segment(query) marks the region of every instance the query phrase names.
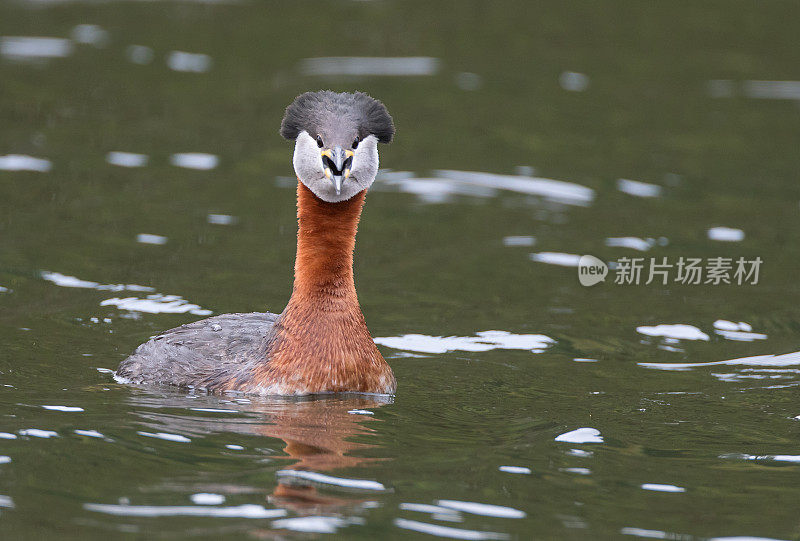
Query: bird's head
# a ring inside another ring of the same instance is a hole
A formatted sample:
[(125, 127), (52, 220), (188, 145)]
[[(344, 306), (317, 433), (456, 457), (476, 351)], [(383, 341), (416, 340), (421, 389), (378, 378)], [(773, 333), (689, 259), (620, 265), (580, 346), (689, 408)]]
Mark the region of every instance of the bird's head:
[(377, 173), (379, 163), (377, 143), (390, 143), (395, 131), (392, 119), (384, 105), (379, 101), (363, 93), (336, 93), (329, 90), (300, 94), (287, 108), (281, 126), (280, 134), (287, 139), (295, 141), (293, 163), (298, 179), (318, 197), (326, 202), (338, 202), (347, 200), (371, 186)]

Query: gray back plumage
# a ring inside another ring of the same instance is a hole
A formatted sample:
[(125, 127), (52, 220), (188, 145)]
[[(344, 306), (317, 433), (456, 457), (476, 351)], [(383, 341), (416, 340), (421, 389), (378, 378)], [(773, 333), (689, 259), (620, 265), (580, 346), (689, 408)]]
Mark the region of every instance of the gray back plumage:
[(213, 390), (216, 384), (226, 382), (245, 365), (266, 359), (272, 329), (279, 315), (268, 313), (236, 313), (216, 316), (187, 324), (161, 333), (138, 347), (135, 352), (121, 363), (116, 373), (119, 381), (136, 384), (165, 384), (201, 387)]
[(319, 91), (300, 94), (287, 108), (281, 125), (280, 134), (287, 139), (294, 140), (304, 130), (314, 137), (321, 134), (327, 146), (339, 145), (347, 149), (356, 137), (363, 139), (372, 134), (382, 143), (390, 143), (395, 133), (393, 121), (383, 103), (362, 92), (348, 93), (337, 93), (330, 91)]

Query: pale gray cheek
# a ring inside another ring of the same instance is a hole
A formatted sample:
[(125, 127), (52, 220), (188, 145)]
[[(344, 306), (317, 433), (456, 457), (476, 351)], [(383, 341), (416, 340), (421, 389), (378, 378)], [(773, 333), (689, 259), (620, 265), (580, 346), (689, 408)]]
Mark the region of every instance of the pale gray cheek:
[(300, 153), (295, 156), (294, 163), (295, 172), (300, 179), (309, 180), (315, 179), (320, 177), (324, 177), (324, 173), (320, 156), (309, 155), (305, 153)]
[(370, 187), (374, 180), (376, 173), (371, 173), (368, 171), (361, 170), (359, 171), (354, 171), (350, 178), (352, 182), (358, 185), (360, 189), (366, 189)]
[(357, 155), (357, 159), (353, 170), (351, 176), (360, 186), (363, 189), (369, 188), (374, 180), (378, 170), (378, 157), (376, 149), (370, 149), (370, 152), (366, 152), (362, 154)]

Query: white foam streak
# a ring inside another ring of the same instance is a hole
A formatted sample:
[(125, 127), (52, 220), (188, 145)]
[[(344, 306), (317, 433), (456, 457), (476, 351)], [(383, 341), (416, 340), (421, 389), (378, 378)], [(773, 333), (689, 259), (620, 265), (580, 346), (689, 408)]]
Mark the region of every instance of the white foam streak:
[(42, 405), (42, 408), (53, 411), (70, 412), (84, 412), (84, 409), (80, 407), (69, 406), (59, 405)]
[(683, 487), (667, 484), (645, 483), (641, 485), (642, 489), (646, 490), (664, 492), (678, 493), (682, 493), (687, 490)]
[(83, 280), (73, 276), (69, 276), (56, 272), (43, 271), (39, 274), (44, 280), (49, 281), (58, 286), (78, 288), (95, 289), (105, 291), (120, 291), (127, 290), (132, 291), (147, 292), (154, 291), (154, 288), (132, 284), (101, 284), (97, 282)]
[(120, 151), (112, 151), (106, 154), (106, 162), (110, 164), (122, 167), (131, 168), (142, 167), (147, 165), (149, 159), (147, 155)]
[(90, 24), (79, 24), (72, 29), (71, 34), (74, 41), (78, 43), (92, 45), (96, 47), (104, 47), (109, 42), (109, 36), (108, 32), (98, 25)]
[(171, 51), (166, 58), (167, 67), (175, 71), (200, 73), (208, 71), (212, 65), (212, 60), (210, 56), (203, 54), (199, 54), (180, 51)]
[(19, 430), (19, 435), (34, 437), (43, 438), (48, 439), (46, 438), (58, 437), (57, 432), (53, 431), (31, 428), (29, 429), (25, 429)]
[(636, 237), (611, 237), (605, 239), (605, 245), (609, 247), (619, 247), (628, 248), (640, 251), (647, 251), (654, 245), (654, 241), (651, 239), (646, 240)]
[(212, 224), (221, 225), (235, 225), (238, 221), (238, 217), (234, 216), (222, 214), (208, 214), (207, 219), (208, 223)]
[(460, 195), (480, 197), (492, 197), (496, 195), (496, 190), (489, 188), (459, 184), (451, 181), (431, 178), (407, 178), (409, 179), (393, 180), (386, 183), (396, 185), (400, 191), (417, 195), (424, 203), (444, 203), (450, 201), (454, 195)]
[(662, 193), (662, 187), (658, 185), (632, 180), (626, 179), (618, 179), (617, 184), (618, 190), (633, 196), (647, 198), (659, 197)]
[(399, 509), (409, 511), (433, 514), (459, 514), (455, 510), (436, 505), (415, 503), (404, 503), (399, 504)]
[(541, 252), (537, 253), (531, 253), (529, 257), (532, 261), (554, 265), (569, 267), (578, 267), (581, 257), (580, 255), (556, 252)]
[(580, 72), (564, 71), (559, 75), (559, 85), (565, 90), (573, 92), (580, 92), (584, 91), (588, 88), (590, 80), (588, 76)]
[(95, 430), (85, 430), (77, 429), (73, 431), (77, 435), (96, 438), (104, 438), (103, 434)]
[(449, 509), (484, 516), (502, 518), (510, 518), (517, 519), (524, 518), (528, 515), (523, 511), (509, 507), (465, 501), (447, 500), (437, 500), (436, 505)]
[(773, 455), (768, 457), (761, 457), (763, 458), (767, 458), (775, 461), (779, 461), (796, 463), (800, 464), (800, 455)]
[(15, 60), (32, 60), (65, 57), (69, 56), (73, 50), (73, 45), (71, 41), (63, 38), (41, 37), (26, 37), (11, 36), (0, 38), (0, 56)]
[(219, 505), (225, 502), (225, 496), (220, 494), (210, 493), (195, 493), (190, 496), (190, 500), (197, 505)]
[(311, 471), (299, 470), (278, 470), (275, 475), (280, 479), (288, 478), (291, 479), (299, 479), (317, 483), (331, 485), (351, 489), (381, 491), (385, 491), (386, 487), (382, 484), (376, 481), (335, 477)]
[(699, 363), (636, 363), (641, 367), (665, 370), (687, 370), (699, 367), (725, 365), (752, 366), (771, 366), (782, 367), (800, 365), (800, 351), (781, 355), (761, 355), (727, 360)]
[(745, 95), (751, 98), (760, 99), (792, 100), (800, 100), (800, 81), (781, 81), (759, 80), (749, 80), (743, 82), (743, 91)]
[(674, 541), (691, 539), (691, 537), (658, 530), (654, 530), (631, 527), (625, 527), (620, 530), (621, 535), (628, 535), (645, 538), (670, 540)]
[(583, 206), (587, 206), (594, 200), (595, 192), (590, 188), (571, 182), (521, 175), (507, 175), (478, 172), (450, 170), (436, 170), (435, 177), (486, 188), (511, 191), (522, 194), (539, 196), (562, 203)]
[(353, 522), (353, 519), (347, 519), (331, 516), (306, 516), (276, 520), (271, 523), (272, 529), (285, 529), (293, 531), (312, 533), (335, 533), (339, 528), (344, 527)]
[[(379, 172), (377, 186), (394, 186), (402, 192), (415, 194), (425, 203), (443, 203), (449, 201), (454, 195), (461, 195), (479, 197), (495, 197), (501, 189), (526, 195), (539, 196), (555, 203), (582, 206), (587, 206), (594, 200), (595, 192), (590, 188), (572, 182), (536, 177), (527, 174), (509, 175), (470, 171), (448, 170), (435, 170), (433, 178), (418, 178), (408, 171), (387, 171), (383, 170)], [(286, 185), (295, 186), (293, 180)]]
[(535, 243), (535, 238), (532, 236), (508, 236), (503, 238), (503, 242), (504, 246), (512, 247), (521, 246), (533, 246)]
[(532, 473), (530, 468), (518, 466), (499, 466), (498, 470), (503, 472), (517, 474), (530, 474)]
[(147, 437), (159, 439), (167, 441), (185, 443), (190, 443), (191, 439), (187, 437), (177, 434), (159, 432), (157, 433), (151, 433), (142, 431), (138, 431), (137, 434)]
[(439, 59), (431, 57), (320, 57), (304, 59), (299, 66), (299, 70), (303, 75), (326, 76), (427, 76), (434, 75), (439, 69)]
[[(179, 296), (173, 295), (153, 294), (144, 299), (136, 297), (127, 297), (123, 298), (115, 297), (101, 301), (100, 306), (116, 306), (120, 309), (136, 312), (159, 313), (188, 313), (201, 316), (213, 314), (211, 310), (205, 309), (196, 304), (191, 303)], [(104, 291), (123, 291), (152, 292), (155, 288), (131, 284), (102, 284), (55, 272), (43, 271), (40, 274), (43, 279), (62, 287), (93, 289)]]
[(715, 333), (729, 340), (751, 342), (757, 340), (763, 340), (769, 337), (765, 334), (742, 331), (738, 331), (716, 330)]
[(267, 509), (260, 505), (250, 504), (228, 507), (182, 506), (141, 506), (87, 503), (82, 506), (87, 510), (117, 516), (140, 517), (187, 516), (204, 517), (227, 518), (241, 518), (260, 519), (281, 517), (286, 515), (286, 511), (282, 509)]
[(750, 324), (743, 322), (736, 322), (725, 320), (719, 320), (715, 321), (713, 325), (715, 329), (730, 331), (744, 331), (748, 332), (752, 331), (752, 327)]
[(137, 235), (136, 239), (138, 243), (157, 245), (163, 245), (168, 242), (168, 238), (164, 236), (154, 234), (142, 233)]
[(720, 456), (720, 458), (733, 459), (738, 459), (752, 461), (773, 461), (797, 463), (800, 464), (800, 455), (760, 455), (738, 454), (728, 454)]
[(473, 337), (451, 336), (444, 337), (415, 334), (404, 335), (397, 337), (380, 337), (375, 339), (375, 343), (396, 349), (425, 353), (443, 353), (457, 350), (479, 352), (500, 349), (509, 349), (528, 350), (535, 353), (540, 353), (556, 342), (554, 339), (540, 334), (531, 334), (519, 335), (504, 331), (483, 331), (478, 333)]
[(199, 305), (190, 303), (181, 297), (174, 295), (166, 295), (157, 294), (148, 296), (145, 299), (133, 297), (120, 298), (116, 297), (104, 300), (99, 304), (102, 306), (115, 306), (120, 309), (134, 312), (159, 313), (169, 313), (173, 314), (184, 313), (189, 313), (195, 315), (209, 315), (213, 312), (207, 309), (203, 309)]
[(588, 443), (603, 443), (603, 438), (599, 430), (589, 427), (583, 427), (559, 435), (554, 440), (558, 442), (563, 442), (583, 444)]
[(23, 171), (46, 172), (50, 171), (52, 167), (52, 163), (48, 160), (25, 155), (10, 154), (8, 155), (0, 156), (0, 170), (13, 171)]
[(742, 95), (755, 99), (790, 100), (800, 100), (800, 81), (782, 80), (750, 80), (742, 81), (739, 89), (737, 91), (737, 82), (730, 80), (710, 80), (708, 86), (709, 93), (712, 97), (719, 98), (729, 98), (734, 96), (740, 91)]
[(487, 540), (498, 540), (509, 539), (508, 535), (501, 533), (485, 531), (470, 530), (443, 526), (400, 518), (395, 518), (393, 522), (395, 526), (404, 529), (441, 537), (456, 539), (476, 541)]
[(179, 153), (171, 155), (170, 162), (173, 166), (198, 170), (210, 170), (217, 167), (219, 160), (216, 155), (204, 153)]
[(559, 471), (569, 473), (573, 473), (581, 475), (590, 475), (592, 471), (588, 468), (580, 467), (569, 467), (565, 468), (560, 468)]
[(96, 289), (100, 284), (96, 282), (82, 280), (73, 276), (68, 276), (55, 272), (42, 271), (40, 276), (44, 279), (62, 287), (87, 288), (92, 288)]
[(707, 341), (711, 338), (699, 329), (693, 326), (684, 324), (661, 324), (656, 326), (641, 326), (636, 328), (636, 331), (647, 336), (662, 337), (680, 340), (700, 340)]
[(725, 227), (714, 227), (707, 230), (707, 235), (710, 240), (725, 242), (739, 242), (745, 239), (745, 234), (743, 230), (735, 228)]
[(771, 538), (751, 536), (726, 536), (724, 537), (719, 537), (709, 538), (708, 541), (786, 541), (784, 540), (775, 538)]

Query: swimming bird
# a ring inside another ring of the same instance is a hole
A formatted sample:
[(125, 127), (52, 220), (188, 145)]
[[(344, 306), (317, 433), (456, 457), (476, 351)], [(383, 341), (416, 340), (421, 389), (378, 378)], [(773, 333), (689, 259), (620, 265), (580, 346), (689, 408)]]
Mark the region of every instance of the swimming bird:
[(293, 165), (297, 178), (297, 209), (298, 229), (293, 291), (283, 313), (242, 313), (219, 315), (168, 330), (145, 342), (121, 363), (115, 375), (117, 381), (134, 384), (164, 384), (205, 389), (211, 392), (237, 391), (265, 395), (298, 395), (338, 392), (393, 393), (397, 385), (391, 369), (374, 344), (358, 302), (353, 275), (353, 254), (356, 232), (367, 191), (375, 179), (379, 165), (378, 144), (391, 142), (395, 132), (393, 121), (384, 104), (366, 94), (322, 91), (300, 94), (286, 109), (279, 133), (295, 143)]

